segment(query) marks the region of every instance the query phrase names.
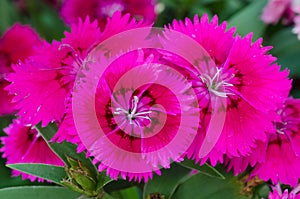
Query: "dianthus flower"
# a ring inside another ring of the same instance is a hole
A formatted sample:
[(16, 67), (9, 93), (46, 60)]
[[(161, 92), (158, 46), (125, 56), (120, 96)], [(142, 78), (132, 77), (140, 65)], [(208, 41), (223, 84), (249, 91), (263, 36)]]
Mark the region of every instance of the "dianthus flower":
[[(4, 128), (4, 132), (8, 135), (1, 138), (3, 146), (0, 151), (3, 152), (2, 158), (7, 158), (7, 164), (26, 163), (36, 163), (49, 164), (58, 166), (62, 166), (64, 165), (60, 158), (53, 152), (34, 126), (25, 126), (20, 120), (16, 119), (8, 127)], [(44, 180), (28, 174), (26, 174), (16, 170), (13, 170), (13, 176), (17, 176), (21, 175), (23, 179), (28, 179), (32, 181), (37, 180), (41, 182)]]
[(253, 153), (246, 157), (238, 159), (239, 158), (232, 159), (228, 167), (234, 169), (235, 175), (245, 170), (249, 164), (254, 167), (251, 176), (257, 176), (265, 181), (271, 180), (273, 184), (281, 183), (290, 185), (294, 187), (298, 184), (298, 180), (300, 177), (300, 173), (298, 167), (300, 163), (300, 150), (299, 146), (300, 140), (300, 100), (289, 98), (278, 112), (280, 119), (275, 121), (274, 125), (277, 131), (269, 133), (267, 142), (257, 142), (257, 147), (253, 149)]
[[(266, 131), (274, 129), (273, 122), (277, 116), (276, 112), (277, 108), (281, 106), (288, 95), (291, 85), (291, 81), (287, 78), (288, 71), (280, 71), (280, 67), (275, 63), (276, 58), (267, 53), (270, 47), (262, 47), (262, 38), (252, 43), (252, 33), (242, 38), (238, 35), (234, 36), (234, 29), (226, 30), (226, 21), (218, 25), (218, 16), (214, 16), (210, 23), (206, 14), (200, 20), (196, 14), (193, 22), (189, 19), (182, 21), (175, 21), (166, 28), (170, 31), (177, 31), (190, 37), (199, 43), (209, 55), (211, 60), (207, 64), (196, 66), (200, 62), (195, 62), (194, 67), (201, 69), (197, 70), (186, 67), (187, 70), (192, 71), (193, 75), (188, 76), (189, 80), (198, 94), (200, 109), (202, 110), (201, 123), (198, 136), (187, 155), (198, 160), (202, 157), (202, 163), (209, 159), (214, 166), (218, 161), (223, 162), (224, 154), (237, 157), (245, 156), (251, 152), (257, 140), (267, 140)], [(217, 130), (221, 131), (220, 135), (215, 145), (209, 153), (202, 153), (200, 148), (205, 136), (210, 136), (218, 132), (207, 132), (210, 127), (208, 122), (213, 119), (212, 115), (213, 101), (224, 101), (222, 112), (226, 111), (226, 117), (223, 122), (218, 122), (213, 125)], [(179, 45), (184, 46), (180, 43), (173, 48), (178, 48)]]
[(286, 189), (285, 189), (283, 193), (282, 191), (279, 184), (277, 184), (277, 185), (273, 187), (273, 191), (269, 193), (268, 199), (300, 199), (299, 188), (300, 187), (298, 187), (294, 189), (290, 192)]
[(17, 114), (28, 124), (35, 125), (41, 121), (44, 127), (50, 122), (56, 122), (61, 123), (65, 115), (71, 93), (79, 68), (84, 64), (83, 61), (91, 49), (99, 42), (104, 40), (110, 36), (134, 27), (144, 26), (143, 22), (138, 22), (131, 20), (129, 15), (121, 16), (121, 13), (117, 12), (109, 19), (105, 30), (101, 33), (96, 21), (90, 22), (88, 17), (85, 21), (79, 20), (79, 24), (72, 24), (70, 32), (65, 32), (65, 37), (59, 42), (55, 41), (51, 44), (46, 43), (38, 49), (36, 49), (36, 53), (23, 62), (13, 65), (14, 72), (7, 77), (7, 80), (12, 83), (6, 88), (10, 93), (15, 95), (13, 100), (19, 110)]
[[(152, 177), (152, 171), (160, 175), (160, 167), (169, 168), (171, 160), (179, 162), (183, 160), (182, 156), (192, 142), (197, 132), (198, 120), (198, 108), (194, 102), (193, 90), (189, 84), (182, 75), (164, 64), (156, 50), (144, 50), (140, 49), (126, 53), (110, 64), (98, 80), (99, 71), (103, 70), (105, 55), (96, 51), (91, 55), (95, 60), (82, 70), (86, 77), (82, 79), (76, 89), (73, 101), (73, 114), (79, 135), (90, 156), (93, 156), (95, 164), (99, 162), (99, 171), (106, 170), (107, 175), (116, 180), (120, 175), (123, 179), (146, 181)], [(96, 87), (90, 86), (96, 81)]]
[(20, 61), (24, 61), (28, 57), (34, 53), (34, 47), (41, 46), (42, 42), (40, 38), (36, 32), (29, 26), (16, 23), (16, 24), (9, 28), (4, 34), (0, 40), (0, 115), (11, 114), (15, 112), (15, 108), (11, 102), (12, 98), (4, 88), (9, 84), (5, 79), (8, 74), (13, 72), (12, 68), (12, 64), (16, 64)]

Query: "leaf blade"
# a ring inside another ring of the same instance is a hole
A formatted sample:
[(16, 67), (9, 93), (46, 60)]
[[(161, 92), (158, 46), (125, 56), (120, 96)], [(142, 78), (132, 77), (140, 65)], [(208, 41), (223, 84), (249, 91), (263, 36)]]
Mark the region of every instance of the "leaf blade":
[(14, 199), (18, 198), (23, 199), (38, 199), (42, 198), (53, 199), (61, 198), (68, 199), (72, 199), (76, 198), (80, 196), (80, 194), (71, 191), (62, 187), (48, 186), (24, 186), (20, 187), (12, 187), (0, 189), (0, 198), (10, 199)]
[(7, 167), (32, 175), (48, 180), (49, 180), (57, 184), (61, 185), (61, 182), (67, 175), (64, 168), (63, 167), (45, 164), (25, 164), (21, 163), (23, 164), (10, 164), (6, 165)]
[(187, 159), (183, 160), (185, 161), (179, 163), (180, 165), (190, 169), (194, 169), (203, 174), (212, 177), (214, 177), (225, 180), (225, 176), (223, 175), (216, 169), (210, 165), (206, 163), (205, 164), (201, 166), (196, 164), (191, 160)]

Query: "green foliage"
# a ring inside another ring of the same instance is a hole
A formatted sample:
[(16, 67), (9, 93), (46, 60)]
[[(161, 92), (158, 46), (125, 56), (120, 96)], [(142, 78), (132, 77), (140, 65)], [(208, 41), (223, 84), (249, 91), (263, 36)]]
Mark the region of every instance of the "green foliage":
[(247, 197), (241, 195), (241, 186), (239, 182), (233, 177), (228, 177), (224, 180), (219, 179), (210, 177), (200, 173), (195, 175), (194, 175), (188, 179), (178, 187), (175, 193), (173, 194), (172, 199), (191, 199), (189, 198), (198, 199), (204, 199), (208, 198), (219, 199), (246, 199)]
[(261, 21), (260, 16), (263, 8), (266, 4), (267, 0), (254, 0), (251, 4), (245, 7), (241, 10), (228, 19), (229, 26), (233, 26), (236, 27), (237, 33), (238, 33), (242, 36), (244, 36), (251, 32), (253, 32), (253, 39), (256, 39), (262, 36), (265, 30), (266, 26), (266, 24)]
[(190, 170), (184, 167), (182, 167), (176, 164), (172, 164), (171, 168), (162, 171), (162, 175), (160, 176), (154, 176), (152, 180), (148, 182), (145, 186), (144, 193), (144, 198), (146, 198), (152, 195), (158, 194), (166, 198), (166, 199), (171, 198), (175, 191), (178, 186), (190, 176)]
[(81, 195), (79, 194), (71, 191), (65, 188), (60, 187), (48, 186), (22, 186), (18, 187), (12, 187), (0, 189), (0, 198), (7, 199), (43, 199), (41, 198), (54, 199), (62, 198), (65, 199), (73, 199), (77, 198)]
[(29, 174), (48, 180), (53, 182), (57, 184), (61, 184), (61, 181), (66, 177), (66, 173), (64, 168), (62, 167), (52, 165), (42, 164), (8, 164), (7, 167)]
[(191, 169), (197, 170), (198, 172), (211, 177), (217, 177), (215, 178), (225, 179), (224, 175), (223, 175), (216, 169), (207, 163), (206, 163), (201, 166), (193, 161), (191, 160), (185, 159), (184, 161), (180, 163), (180, 165), (188, 168)]

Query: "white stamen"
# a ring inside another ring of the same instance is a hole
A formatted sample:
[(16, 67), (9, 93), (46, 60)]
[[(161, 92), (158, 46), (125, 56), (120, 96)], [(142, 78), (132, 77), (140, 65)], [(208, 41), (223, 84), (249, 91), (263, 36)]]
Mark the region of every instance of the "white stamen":
[(124, 109), (119, 107), (114, 110), (116, 111), (112, 112), (116, 115), (119, 115), (124, 114), (129, 121), (130, 124), (134, 124), (140, 127), (140, 125), (138, 121), (135, 120), (138, 118), (142, 119), (146, 119), (150, 121), (151, 121), (151, 118), (147, 115), (153, 112), (151, 111), (143, 111), (137, 112), (139, 99), (136, 95), (135, 97), (134, 95), (132, 103), (132, 107), (133, 107), (131, 111), (128, 111)]
[[(221, 80), (220, 79), (222, 68), (217, 68), (217, 70), (213, 77), (207, 74), (202, 74), (200, 77), (201, 81), (207, 85), (209, 91), (217, 96), (226, 98), (229, 95), (233, 95), (233, 93), (227, 92), (225, 91), (224, 87), (231, 87), (234, 85), (227, 82), (227, 81), (231, 79), (233, 76), (224, 80), (219, 81)], [(222, 91), (219, 90), (223, 89), (222, 90)]]

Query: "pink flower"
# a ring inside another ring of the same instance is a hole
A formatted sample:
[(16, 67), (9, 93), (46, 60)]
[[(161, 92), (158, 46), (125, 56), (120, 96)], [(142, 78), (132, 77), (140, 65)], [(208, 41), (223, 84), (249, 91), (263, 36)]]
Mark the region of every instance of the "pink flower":
[[(116, 180), (119, 175), (124, 179), (146, 181), (152, 177), (152, 172), (160, 174), (159, 167), (170, 168), (170, 160), (182, 161), (182, 155), (190, 145), (196, 133), (199, 119), (197, 115), (198, 107), (194, 107), (191, 85), (172, 68), (164, 66), (159, 53), (154, 50), (136, 50), (124, 54), (105, 68), (105, 54), (96, 51), (91, 55), (94, 60), (83, 72), (86, 76), (82, 80), (74, 93), (73, 106), (73, 115), (78, 133), (90, 156), (94, 156), (94, 163), (99, 163), (98, 171), (106, 170), (107, 175)], [(105, 73), (98, 74), (103, 69)]]
[[(95, 35), (95, 41), (92, 46), (91, 43), (87, 43), (90, 45), (86, 45), (85, 39), (88, 39), (92, 37), (86, 37), (85, 32), (81, 32), (81, 34), (74, 34), (82, 29), (73, 27), (75, 31), (70, 33), (66, 33), (66, 38), (61, 41), (64, 43), (66, 43), (71, 46), (84, 46), (89, 50), (85, 52), (88, 53), (99, 43), (107, 39), (112, 36), (122, 32), (128, 30), (136, 28), (140, 28), (146, 26), (142, 21), (138, 22), (134, 19), (130, 19), (130, 15), (127, 14), (122, 17), (120, 12), (116, 12), (113, 17), (108, 19), (107, 25), (101, 35)], [(59, 142), (66, 140), (73, 143), (78, 144), (78, 151), (82, 151), (86, 148), (82, 145), (75, 127), (72, 110), (72, 105), (68, 101), (67, 106), (66, 113), (62, 121), (59, 126), (58, 132), (53, 139)], [(75, 72), (69, 80), (71, 82), (73, 87), (74, 80), (79, 68), (76, 68)], [(83, 54), (85, 55), (81, 58), (83, 62), (87, 54)], [(67, 73), (71, 71), (66, 70)], [(66, 78), (71, 76), (65, 76)], [(70, 101), (70, 99), (67, 100)]]
[(13, 67), (15, 72), (10, 74), (7, 79), (12, 83), (7, 88), (10, 93), (16, 95), (13, 100), (16, 104), (16, 107), (21, 110), (17, 114), (27, 123), (35, 125), (41, 121), (44, 127), (51, 121), (61, 122), (65, 114), (75, 79), (80, 68), (84, 64), (83, 61), (92, 48), (98, 43), (113, 35), (131, 28), (145, 26), (143, 22), (138, 22), (131, 20), (129, 15), (120, 16), (122, 15), (117, 11), (109, 21), (103, 33), (101, 33), (96, 21), (92, 22), (87, 18), (84, 22), (80, 20), (78, 24), (72, 25), (71, 32), (65, 32), (65, 38), (60, 42), (54, 41), (51, 45), (45, 42), (43, 46), (36, 50), (36, 53), (23, 63), (18, 64)]
[(280, 115), (280, 119), (273, 123), (276, 128), (276, 133), (270, 133), (267, 142), (258, 142), (257, 147), (253, 149), (253, 153), (247, 157), (240, 159), (235, 158), (230, 164), (228, 168), (234, 168), (236, 174), (237, 174), (245, 170), (249, 164), (254, 168), (250, 176), (256, 176), (266, 181), (271, 180), (274, 184), (281, 183), (296, 186), (300, 177), (300, 173), (298, 167), (300, 163), (300, 146), (300, 100), (296, 99), (288, 99), (282, 109), (278, 110), (278, 114)]
[(277, 24), (280, 19), (284, 17), (285, 17), (287, 23), (292, 21), (294, 16), (293, 12), (291, 8), (292, 4), (292, 0), (269, 0), (268, 4), (266, 6), (263, 10), (262, 16), (261, 17), (264, 22), (268, 24)]
[(97, 20), (102, 30), (104, 28), (107, 22), (107, 18), (113, 16), (114, 12), (119, 11), (123, 14), (128, 13), (132, 16), (138, 19), (142, 19), (149, 23), (153, 23), (156, 17), (154, 10), (155, 2), (154, 0), (105, 0), (107, 1), (101, 0), (91, 0), (87, 1), (81, 0), (65, 0), (61, 10), (61, 16), (68, 24), (77, 23), (78, 18), (85, 19), (88, 15), (92, 20)]
[(299, 186), (291, 191), (289, 194), (289, 192), (286, 188), (282, 194), (282, 191), (279, 184), (277, 184), (277, 185), (273, 187), (273, 192), (270, 192), (268, 198), (269, 199), (300, 199), (300, 194), (298, 194), (299, 190)]
[(7, 75), (13, 71), (11, 67), (12, 64), (16, 64), (20, 61), (24, 61), (26, 58), (34, 53), (34, 46), (41, 46), (42, 42), (38, 35), (30, 26), (26, 25), (21, 25), (17, 23), (6, 31), (0, 40), (0, 115), (11, 114), (15, 112), (15, 107), (11, 104), (12, 96), (9, 96), (7, 91), (3, 89), (9, 84), (5, 79)]
[(88, 18), (87, 20), (78, 24), (71, 27), (71, 33), (65, 32), (66, 37), (62, 39), (62, 42), (55, 41), (51, 44), (44, 42), (44, 45), (37, 49), (35, 54), (22, 63), (12, 66), (15, 72), (9, 75), (7, 79), (11, 82), (11, 85), (7, 87), (10, 93), (14, 93), (16, 95), (13, 100), (16, 103), (16, 107), (21, 110), (17, 114), (27, 123), (35, 125), (41, 121), (44, 126), (53, 121), (61, 121), (65, 113), (65, 107), (70, 96), (77, 73), (82, 64), (82, 60), (93, 45), (100, 37), (100, 31), (96, 22), (91, 23)]
[[(7, 158), (7, 164), (24, 163), (39, 163), (55, 165), (60, 166), (64, 165), (58, 156), (52, 151), (44, 140), (40, 135), (38, 131), (35, 127), (25, 126), (20, 120), (16, 119), (8, 127), (3, 130), (8, 135), (1, 138), (3, 145), (0, 152), (3, 152), (3, 158)], [(38, 180), (40, 182), (44, 180), (15, 170), (13, 170), (13, 176), (17, 176), (21, 175), (23, 179), (29, 179), (32, 181)]]
[[(215, 15), (210, 23), (206, 14), (200, 19), (196, 15), (193, 22), (187, 19), (183, 22), (174, 21), (169, 27), (170, 30), (178, 31), (189, 36), (199, 43), (207, 52), (211, 60), (207, 62), (204, 66), (195, 66), (200, 68), (200, 72), (187, 67), (188, 70), (193, 71), (194, 75), (189, 78), (193, 85), (199, 95), (199, 103), (202, 110), (201, 127), (199, 130), (198, 136), (187, 155), (198, 160), (203, 157), (202, 163), (209, 159), (214, 166), (218, 162), (223, 162), (223, 156), (226, 155), (238, 157), (245, 156), (251, 152), (257, 140), (265, 141), (267, 138), (265, 131), (274, 129), (272, 121), (277, 117), (276, 113), (277, 107), (282, 105), (288, 94), (291, 87), (291, 82), (287, 77), (289, 71), (284, 71), (280, 72), (280, 67), (273, 62), (277, 59), (267, 53), (270, 47), (262, 47), (262, 38), (252, 43), (252, 34), (249, 34), (243, 38), (239, 36), (233, 36), (234, 30), (230, 29), (226, 32), (226, 21), (218, 25), (218, 19)], [(220, 126), (221, 134), (215, 146), (209, 154), (201, 156), (201, 144), (207, 131), (209, 122), (212, 118), (211, 113), (212, 109), (211, 98), (214, 101), (224, 101), (226, 109), (226, 116), (223, 127), (222, 122), (213, 126)], [(182, 44), (178, 44), (175, 48)]]

